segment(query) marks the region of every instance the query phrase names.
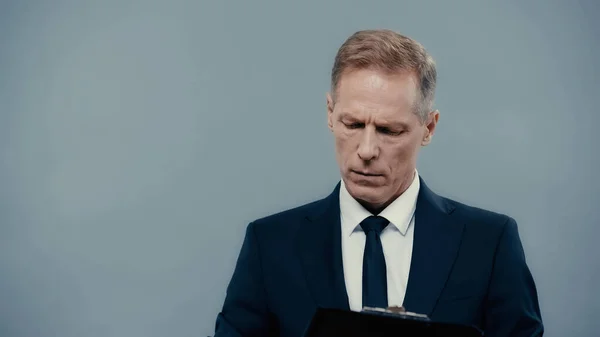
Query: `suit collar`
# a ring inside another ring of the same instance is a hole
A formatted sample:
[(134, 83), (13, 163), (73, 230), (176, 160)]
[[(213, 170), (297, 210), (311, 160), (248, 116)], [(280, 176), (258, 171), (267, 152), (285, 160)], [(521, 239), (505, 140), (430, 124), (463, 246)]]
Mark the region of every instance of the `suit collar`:
[(319, 307), (349, 310), (349, 304), (344, 280), (341, 245), (341, 232), (339, 198), (340, 183), (338, 183), (332, 193), (326, 198), (316, 202), (309, 210), (303, 226), (300, 227), (297, 237), (296, 246), (302, 265), (307, 284), (312, 295)]
[(429, 189), (422, 179), (415, 215), (415, 223), (413, 249), (407, 289), (404, 306), (407, 310), (424, 314), (431, 314), (446, 282), (458, 253), (464, 228), (464, 224), (456, 221), (455, 217), (450, 216), (454, 209), (452, 205)]

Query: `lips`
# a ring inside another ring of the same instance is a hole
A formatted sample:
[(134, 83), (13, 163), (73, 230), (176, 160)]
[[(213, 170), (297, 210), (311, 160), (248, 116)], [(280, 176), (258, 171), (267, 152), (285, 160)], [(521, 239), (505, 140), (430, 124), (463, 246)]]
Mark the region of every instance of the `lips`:
[(354, 173), (362, 176), (371, 177), (375, 177), (382, 176), (382, 174), (379, 174), (372, 172), (367, 171), (351, 170)]

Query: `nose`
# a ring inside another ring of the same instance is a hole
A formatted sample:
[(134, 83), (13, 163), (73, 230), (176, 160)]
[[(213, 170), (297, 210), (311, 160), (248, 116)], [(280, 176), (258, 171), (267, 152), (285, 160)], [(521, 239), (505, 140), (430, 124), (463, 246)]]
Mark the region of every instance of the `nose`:
[(378, 156), (379, 152), (379, 148), (377, 142), (375, 131), (371, 127), (367, 127), (363, 130), (358, 149), (358, 155), (362, 160), (367, 161), (374, 159)]

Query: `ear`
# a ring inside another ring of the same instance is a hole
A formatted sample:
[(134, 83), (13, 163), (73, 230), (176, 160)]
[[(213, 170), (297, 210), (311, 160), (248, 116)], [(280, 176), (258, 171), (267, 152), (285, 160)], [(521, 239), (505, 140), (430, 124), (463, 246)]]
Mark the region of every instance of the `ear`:
[(435, 132), (436, 127), (439, 119), (439, 111), (437, 110), (433, 110), (435, 111), (430, 112), (427, 120), (425, 126), (425, 132), (424, 137), (422, 141), (422, 146), (427, 146), (431, 141)]
[(333, 131), (333, 116), (334, 106), (335, 104), (332, 97), (329, 91), (326, 95), (327, 114), (328, 126), (331, 131)]

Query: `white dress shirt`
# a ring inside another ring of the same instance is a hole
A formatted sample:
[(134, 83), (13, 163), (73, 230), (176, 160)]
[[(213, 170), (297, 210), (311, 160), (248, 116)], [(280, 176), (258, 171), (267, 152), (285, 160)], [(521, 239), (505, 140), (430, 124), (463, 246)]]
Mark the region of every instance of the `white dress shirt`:
[[(406, 291), (412, 254), (414, 231), (414, 214), (420, 186), (418, 172), (415, 171), (413, 182), (406, 191), (382, 211), (379, 215), (387, 219), (391, 223), (381, 232), (381, 240), (386, 262), (388, 297), (388, 306), (402, 306)], [(340, 206), (342, 233), (342, 250), (344, 277), (349, 301), (350, 309), (356, 311), (362, 311), (362, 277), (363, 259), (366, 237), (360, 225), (362, 221), (373, 214), (368, 211), (350, 195), (342, 179), (340, 190)]]

